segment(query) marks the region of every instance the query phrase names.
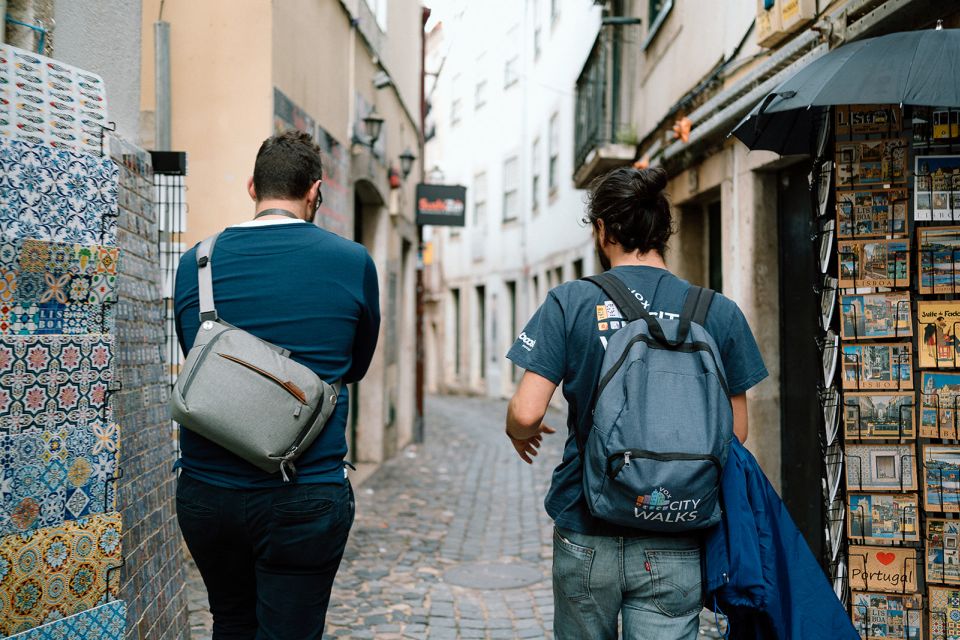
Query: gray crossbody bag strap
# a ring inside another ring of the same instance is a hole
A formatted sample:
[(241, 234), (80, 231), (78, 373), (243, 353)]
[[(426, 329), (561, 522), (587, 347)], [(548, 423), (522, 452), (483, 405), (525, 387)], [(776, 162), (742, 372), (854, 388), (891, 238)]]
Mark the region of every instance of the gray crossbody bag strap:
[(196, 252), (198, 271), (200, 321), (217, 321), (219, 317), (216, 311), (213, 295), (211, 256), (219, 233), (202, 240)]

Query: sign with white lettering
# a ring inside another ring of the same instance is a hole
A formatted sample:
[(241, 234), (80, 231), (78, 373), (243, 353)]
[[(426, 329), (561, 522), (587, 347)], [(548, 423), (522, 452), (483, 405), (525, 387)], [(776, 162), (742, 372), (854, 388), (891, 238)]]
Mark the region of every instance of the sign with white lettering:
[(891, 593), (914, 593), (917, 588), (917, 562), (916, 549), (893, 547), (859, 546), (851, 545), (849, 549), (850, 588), (855, 591), (877, 591)]
[(466, 187), (453, 185), (418, 184), (416, 190), (416, 221), (417, 225), (465, 226), (466, 197)]

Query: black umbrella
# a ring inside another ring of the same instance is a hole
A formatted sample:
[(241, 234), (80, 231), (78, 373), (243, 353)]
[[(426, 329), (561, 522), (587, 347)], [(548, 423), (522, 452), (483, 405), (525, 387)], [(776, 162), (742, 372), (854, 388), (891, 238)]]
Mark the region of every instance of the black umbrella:
[(960, 82), (956, 69), (960, 68), (960, 29), (938, 28), (896, 33), (854, 42), (835, 49), (806, 66), (767, 95), (737, 126), (732, 133), (750, 148), (775, 151), (781, 154), (810, 153), (826, 107), (844, 104), (897, 104), (921, 106), (960, 107)]

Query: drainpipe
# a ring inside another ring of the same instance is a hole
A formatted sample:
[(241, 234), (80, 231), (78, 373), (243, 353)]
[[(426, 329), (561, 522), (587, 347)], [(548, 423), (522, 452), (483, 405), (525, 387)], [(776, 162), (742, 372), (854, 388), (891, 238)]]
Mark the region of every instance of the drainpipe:
[(161, 151), (170, 151), (172, 143), (171, 139), (172, 117), (171, 94), (170, 51), (170, 23), (161, 20), (154, 23), (155, 49), (155, 149)]
[[(416, 370), (415, 374), (416, 412), (413, 433), (413, 443), (422, 443), (424, 439), (424, 403), (425, 381), (425, 345), (424, 326), (425, 304), (425, 266), (422, 259), (424, 247), (422, 225), (417, 224), (417, 249), (418, 253), (416, 271)], [(426, 37), (425, 26), (431, 14), (431, 10), (423, 6), (421, 15), (420, 119), (419, 126), (420, 183), (425, 179), (425, 164), (424, 160), (426, 108), (425, 87), (425, 59)]]

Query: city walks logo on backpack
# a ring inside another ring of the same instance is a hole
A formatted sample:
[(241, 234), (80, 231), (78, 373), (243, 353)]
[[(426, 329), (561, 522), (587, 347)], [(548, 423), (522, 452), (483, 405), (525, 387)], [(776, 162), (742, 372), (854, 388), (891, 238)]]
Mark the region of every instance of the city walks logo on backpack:
[(674, 500), (672, 494), (665, 487), (661, 487), (647, 495), (641, 495), (637, 497), (634, 509), (635, 517), (647, 521), (655, 521), (669, 523), (693, 522), (697, 517), (697, 508), (702, 499), (684, 499)]

